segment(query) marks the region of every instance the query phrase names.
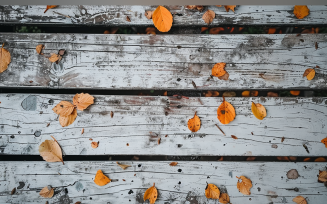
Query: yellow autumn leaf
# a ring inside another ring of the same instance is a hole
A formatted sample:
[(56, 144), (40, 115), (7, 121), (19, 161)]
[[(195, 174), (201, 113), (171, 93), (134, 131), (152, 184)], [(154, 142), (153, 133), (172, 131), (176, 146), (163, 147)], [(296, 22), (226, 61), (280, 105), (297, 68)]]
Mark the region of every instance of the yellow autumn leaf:
[(144, 201), (149, 200), (150, 202), (150, 204), (154, 204), (157, 198), (158, 192), (157, 194), (157, 190), (155, 186), (155, 184), (154, 182), (153, 186), (147, 189), (144, 194)]
[(171, 29), (173, 21), (173, 17), (171, 13), (166, 8), (162, 6), (158, 6), (156, 10), (153, 12), (152, 17), (153, 22), (156, 28), (161, 32), (167, 32)]
[(215, 199), (219, 199), (220, 195), (220, 191), (216, 185), (212, 184), (207, 184), (205, 191), (205, 196), (208, 198)]
[(301, 196), (298, 196), (294, 198), (293, 201), (298, 204), (307, 204), (307, 202), (305, 198)]
[(67, 101), (62, 101), (58, 103), (52, 110), (57, 114), (63, 116), (67, 116), (71, 115), (74, 109), (74, 105)]
[(195, 111), (194, 117), (188, 120), (188, 126), (189, 130), (193, 131), (191, 132), (196, 132), (200, 129), (201, 125), (201, 121), (199, 117), (195, 114), (197, 113)]
[(315, 70), (311, 68), (307, 68), (309, 69), (306, 69), (303, 75), (304, 78), (306, 76), (308, 80), (312, 80), (314, 78), (315, 74)]
[(266, 110), (264, 106), (258, 103), (256, 105), (253, 101), (252, 104), (251, 109), (254, 116), (260, 120), (263, 120), (266, 116), (267, 115)]
[(230, 202), (230, 198), (228, 194), (227, 193), (223, 193), (220, 195), (219, 202), (225, 204), (231, 203)]
[(296, 5), (295, 7), (294, 5), (294, 10), (293, 12), (295, 16), (299, 19), (302, 19), (308, 15), (309, 15), (309, 10), (307, 6), (305, 5)]

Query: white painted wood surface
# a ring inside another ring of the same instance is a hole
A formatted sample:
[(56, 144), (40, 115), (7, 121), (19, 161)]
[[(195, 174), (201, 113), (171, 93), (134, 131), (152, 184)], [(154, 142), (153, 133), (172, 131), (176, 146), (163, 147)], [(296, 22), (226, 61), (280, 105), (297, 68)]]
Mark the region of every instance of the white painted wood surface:
[[(222, 191), (229, 193), (231, 203), (236, 204), (253, 203), (257, 204), (280, 203), (292, 203), (293, 198), (300, 195), (306, 198), (309, 204), (324, 204), (327, 198), (327, 189), (323, 183), (318, 183), (317, 176), (320, 170), (326, 170), (326, 163), (297, 163), (245, 162), (179, 162), (177, 166), (169, 166), (170, 161), (160, 162), (121, 162), (132, 166), (123, 171), (114, 161), (80, 162), (65, 162), (65, 166), (60, 163), (32, 162), (0, 162), (0, 202), (4, 204), (15, 203), (19, 204), (46, 203), (44, 202), (66, 204), (79, 201), (83, 204), (106, 203), (114, 204), (129, 203), (143, 203), (143, 195), (146, 189), (155, 184), (158, 190), (158, 198), (155, 204), (209, 204), (218, 203), (218, 201), (206, 199), (205, 194), (206, 182), (216, 184)], [(250, 196), (245, 196), (239, 192), (236, 186), (238, 180), (236, 176), (245, 176), (251, 179), (253, 185)], [(98, 169), (102, 170), (109, 178), (115, 181), (101, 187), (96, 185), (93, 180)], [(51, 199), (41, 198), (38, 193), (41, 189), (48, 185), (56, 188), (56, 194)], [(296, 179), (288, 179), (286, 175), (290, 169), (296, 169), (300, 176)], [(11, 189), (19, 187), (14, 195), (10, 195)], [(67, 194), (64, 189), (67, 189)]]
[[(194, 89), (191, 81), (194, 81), (198, 89), (224, 90), (229, 89), (314, 89), (327, 87), (327, 38), (327, 34), (287, 35), (158, 35), (130, 35), (54, 34), (17, 34), (1, 33), (0, 42), (5, 42), (5, 48), (9, 50), (12, 56), (12, 60), (7, 70), (0, 74), (0, 87), (15, 87), (97, 89), (161, 89), (165, 90), (178, 89)], [(220, 80), (216, 77), (208, 81), (213, 65), (218, 62), (227, 62), (226, 68), (230, 76), (228, 81)], [(67, 53), (59, 64), (51, 63), (47, 58), (52, 53), (57, 53), (59, 49), (66, 49)], [(317, 66), (321, 67), (316, 69), (316, 77), (310, 81), (302, 76), (305, 70)], [(39, 44), (45, 44), (44, 55), (38, 55), (34, 49)], [(315, 50), (315, 41), (319, 48)]]
[[(95, 103), (83, 112), (79, 110), (76, 121), (68, 127), (61, 127), (56, 114), (51, 109), (62, 100), (72, 101), (73, 95), (4, 94), (0, 94), (0, 115), (0, 150), (1, 154), (30, 155), (39, 155), (38, 149), (40, 144), (47, 139), (51, 139), (50, 135), (55, 137), (66, 155), (172, 155), (199, 156), (203, 155), (262, 156), (327, 156), (327, 150), (321, 140), (326, 137), (327, 129), (326, 125), (327, 107), (327, 98), (226, 98), (236, 109), (236, 119), (228, 125), (222, 125), (217, 118), (217, 109), (223, 98), (200, 98), (179, 99), (171, 97), (153, 96), (95, 96)], [(261, 121), (255, 118), (251, 111), (251, 101), (265, 105), (267, 112), (267, 117)], [(196, 133), (191, 133), (187, 126), (188, 120), (194, 116), (195, 110), (202, 121), (201, 129)], [(95, 149), (91, 148), (90, 138), (99, 143), (99, 147)], [(218, 124), (226, 134), (225, 137), (214, 124)], [(231, 138), (231, 134), (237, 136), (237, 140)], [(307, 146), (310, 153), (306, 151), (303, 145)], [(157, 144), (158, 138), (161, 138), (161, 144)], [(112, 110), (114, 114), (113, 118), (109, 115)], [(85, 133), (80, 135), (83, 127)], [(284, 142), (280, 142), (283, 136), (285, 138)]]
[[(123, 26), (152, 26), (153, 22), (145, 17), (144, 13), (149, 10), (153, 11), (158, 6), (132, 6), (126, 5), (122, 6), (104, 5), (61, 5), (44, 13), (45, 5), (12, 5), (8, 6), (0, 6), (0, 23), (5, 24), (44, 24), (67, 25), (100, 25)], [(237, 6), (234, 12), (226, 12), (224, 7), (219, 8), (215, 6), (206, 6), (203, 12), (193, 11), (187, 9), (183, 6), (174, 5), (176, 6), (166, 6), (173, 15), (174, 20), (173, 25), (192, 26), (207, 26), (201, 17), (207, 9), (212, 10), (217, 14), (211, 25), (213, 26), (222, 25), (294, 25), (302, 24), (303, 25), (326, 25), (327, 19), (327, 5), (307, 5), (310, 10), (310, 14), (303, 19), (297, 19), (293, 13), (294, 5), (267, 5), (263, 6), (245, 5)], [(131, 22), (126, 21), (126, 16), (130, 17)], [(64, 15), (56, 14), (56, 11)], [(67, 14), (70, 18), (63, 16)]]

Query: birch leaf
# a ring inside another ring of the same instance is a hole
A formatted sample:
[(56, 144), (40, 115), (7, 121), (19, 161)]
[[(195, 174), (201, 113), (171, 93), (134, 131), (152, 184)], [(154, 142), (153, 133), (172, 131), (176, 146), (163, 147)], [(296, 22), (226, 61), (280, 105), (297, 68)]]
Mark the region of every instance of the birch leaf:
[(149, 200), (150, 204), (154, 204), (157, 198), (158, 192), (157, 194), (157, 189), (155, 188), (155, 184), (154, 182), (153, 186), (147, 189), (144, 194), (144, 201)]
[(196, 132), (200, 129), (201, 125), (201, 121), (199, 117), (195, 114), (197, 113), (195, 111), (194, 117), (188, 120), (188, 126), (189, 130), (193, 131), (191, 132)]
[(220, 195), (219, 202), (225, 204), (226, 204), (230, 202), (230, 198), (228, 194), (227, 193), (223, 193)]
[(62, 101), (56, 105), (52, 110), (57, 114), (61, 116), (67, 116), (71, 115), (74, 109), (74, 105), (67, 101)]
[(252, 104), (251, 109), (253, 114), (257, 119), (262, 120), (266, 117), (267, 113), (266, 115), (266, 110), (264, 106), (258, 103), (256, 105), (253, 101)]
[(306, 76), (308, 80), (312, 80), (314, 78), (315, 74), (315, 70), (311, 68), (307, 68), (309, 69), (306, 69), (303, 75), (304, 78)]
[(207, 186), (205, 190), (205, 196), (208, 198), (215, 199), (219, 199), (220, 195), (220, 191), (216, 185), (212, 184), (207, 184)]
[(8, 67), (8, 66), (11, 61), (11, 56), (9, 51), (3, 48), (4, 44), (3, 44), (1, 49), (0, 50), (0, 73), (4, 72)]
[(327, 149), (327, 137), (321, 140), (321, 141), (325, 146)]
[(94, 97), (90, 95), (87, 92), (86, 94), (82, 93), (80, 94), (76, 94), (73, 99), (73, 103), (77, 108), (77, 109), (82, 111), (88, 107), (90, 105), (94, 103)]
[(240, 182), (238, 179), (237, 186), (237, 187), (240, 192), (245, 195), (249, 195), (251, 194), (250, 190), (252, 187), (252, 181), (244, 176), (241, 176), (236, 178), (243, 180)]
[(129, 167), (132, 167), (130, 165), (118, 164), (120, 163), (116, 162), (118, 166), (119, 166), (124, 170)]
[(103, 174), (102, 170), (98, 170), (95, 177), (94, 181), (97, 185), (102, 186), (103, 186), (111, 182), (111, 181), (108, 177)]
[(77, 110), (75, 109), (73, 109), (73, 111), (70, 115), (66, 116), (64, 116), (60, 115), (59, 118), (59, 122), (63, 128), (64, 127), (71, 125), (75, 120), (77, 116)]
[(202, 17), (202, 18), (205, 22), (205, 23), (209, 24), (212, 23), (213, 19), (215, 18), (215, 14), (214, 11), (210, 10), (207, 10)]
[(49, 57), (51, 58), (48, 58), (50, 62), (55, 62), (59, 60), (59, 55), (57, 54), (53, 54)]
[(220, 62), (221, 63), (217, 63), (213, 66), (212, 71), (212, 75), (217, 77), (221, 77), (227, 73), (225, 70), (226, 63)]
[(40, 191), (39, 195), (45, 198), (49, 198), (53, 197), (54, 193), (54, 188), (51, 188), (51, 186), (47, 186), (45, 187)]
[(228, 124), (235, 119), (236, 113), (235, 115), (235, 111), (234, 107), (228, 102), (224, 100), (226, 99), (223, 97), (223, 103), (218, 107), (217, 112), (217, 116), (219, 120), (222, 124)]
[(309, 10), (307, 6), (305, 5), (296, 5), (295, 7), (294, 5), (294, 10), (293, 12), (295, 16), (299, 19), (303, 19), (305, 17), (309, 15)]
[(298, 196), (294, 198), (293, 201), (298, 204), (307, 204), (307, 202), (305, 198), (301, 196)]
[(319, 171), (318, 182), (327, 182), (327, 171)]
[[(42, 50), (43, 50), (44, 46), (43, 44), (40, 44), (36, 46), (36, 52), (39, 54), (41, 54)], [(43, 53), (42, 52), (42, 54), (43, 54)]]
[(43, 159), (48, 162), (61, 162), (64, 164), (62, 156), (62, 152), (61, 148), (56, 140), (52, 135), (51, 137), (55, 140), (45, 140), (39, 147), (39, 152)]
[(162, 6), (158, 6), (156, 10), (153, 12), (152, 17), (153, 22), (156, 28), (161, 32), (167, 32), (171, 29), (173, 21), (173, 17), (171, 13), (166, 8)]

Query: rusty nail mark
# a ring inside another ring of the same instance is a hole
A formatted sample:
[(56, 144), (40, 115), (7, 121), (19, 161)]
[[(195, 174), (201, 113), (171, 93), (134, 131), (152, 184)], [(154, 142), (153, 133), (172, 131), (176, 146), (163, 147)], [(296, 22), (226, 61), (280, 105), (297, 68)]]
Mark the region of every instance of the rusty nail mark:
[(226, 135), (222, 130), (217, 124), (215, 124), (218, 129), (222, 132), (225, 137)]

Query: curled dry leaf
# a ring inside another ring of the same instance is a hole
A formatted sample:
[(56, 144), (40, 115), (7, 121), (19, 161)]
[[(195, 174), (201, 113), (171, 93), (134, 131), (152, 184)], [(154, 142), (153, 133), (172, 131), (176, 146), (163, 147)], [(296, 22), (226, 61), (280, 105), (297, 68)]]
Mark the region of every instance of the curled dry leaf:
[(171, 29), (173, 20), (173, 16), (172, 15), (166, 8), (162, 6), (158, 6), (156, 10), (153, 12), (152, 17), (153, 22), (156, 28), (161, 32), (167, 32)]
[(278, 97), (279, 96), (278, 93), (272, 92), (268, 92), (267, 95), (269, 97)]
[(47, 186), (45, 187), (40, 191), (39, 195), (45, 198), (49, 198), (53, 197), (54, 193), (54, 188), (51, 187), (51, 186)]
[(156, 35), (156, 28), (152, 27), (147, 27), (145, 31), (147, 35), (148, 34), (151, 34)]
[(40, 44), (36, 46), (36, 52), (39, 54), (41, 54), (42, 50), (43, 50), (44, 46), (43, 44)]
[(172, 162), (168, 165), (172, 166), (176, 166), (178, 163), (179, 162)]
[(303, 75), (304, 78), (306, 76), (308, 80), (312, 80), (314, 78), (315, 74), (315, 70), (311, 68), (307, 68), (309, 69), (306, 69)]
[(118, 164), (120, 163), (116, 162), (118, 166), (119, 166), (124, 170), (129, 167), (132, 167), (130, 165)]
[(297, 179), (299, 176), (298, 171), (296, 169), (292, 169), (288, 171), (287, 174), (286, 173), (288, 179)]
[(215, 199), (219, 199), (220, 195), (220, 191), (216, 185), (212, 184), (207, 184), (205, 191), (205, 196), (208, 198)]
[(294, 96), (298, 96), (300, 93), (300, 91), (290, 91), (290, 94)]
[(296, 5), (295, 7), (294, 5), (294, 10), (293, 12), (295, 16), (299, 19), (303, 19), (305, 17), (309, 15), (309, 10), (307, 6), (305, 5)]
[(236, 97), (236, 93), (235, 92), (231, 92), (227, 91), (223, 93), (223, 96), (226, 97)]
[(230, 198), (228, 194), (227, 193), (223, 193), (220, 195), (219, 202), (225, 204), (226, 204), (230, 202)]
[(148, 188), (145, 192), (143, 197), (144, 199), (144, 201), (149, 200), (150, 204), (154, 204), (157, 198), (158, 192), (157, 194), (157, 189), (155, 187), (155, 182), (152, 187)]
[(11, 56), (9, 51), (2, 47), (5, 45), (3, 44), (1, 49), (0, 50), (0, 73), (4, 72), (8, 67), (9, 63), (10, 65), (11, 60)]
[(237, 186), (238, 190), (243, 194), (245, 195), (249, 195), (251, 194), (250, 189), (252, 188), (252, 184), (251, 180), (245, 177), (245, 176), (241, 176), (236, 178), (243, 180), (240, 182), (238, 179)]
[(52, 110), (57, 114), (63, 116), (67, 116), (71, 115), (74, 109), (74, 105), (67, 101), (62, 101), (56, 105)]
[(318, 157), (320, 158), (315, 159), (315, 162), (326, 162), (327, 160), (324, 158), (322, 157)]
[(221, 30), (222, 31), (226, 30), (222, 27), (213, 27), (215, 28), (211, 28), (209, 31), (209, 34), (219, 34)]
[(126, 21), (131, 22), (130, 17), (128, 16), (126, 16)]
[(64, 164), (62, 156), (62, 152), (61, 148), (58, 143), (52, 135), (51, 137), (55, 140), (45, 140), (39, 147), (39, 152), (43, 159), (48, 162), (61, 162)]
[(47, 10), (57, 7), (57, 5), (47, 5), (46, 10), (43, 12), (46, 13), (47, 11)]
[(91, 145), (91, 147), (95, 149), (96, 148), (98, 147), (99, 143), (100, 142), (92, 142)]
[(306, 158), (302, 161), (307, 162), (311, 160), (311, 158)]
[(257, 119), (262, 120), (266, 117), (267, 113), (266, 115), (266, 110), (264, 106), (258, 103), (256, 105), (253, 101), (252, 104), (251, 109), (253, 114)]
[(277, 160), (282, 161), (290, 161), (288, 157), (286, 156), (280, 156), (282, 157), (277, 157)]
[(322, 139), (321, 141), (325, 146), (327, 149), (327, 138)]
[(298, 196), (294, 198), (293, 201), (298, 204), (307, 204), (307, 202), (305, 198), (301, 196)]
[(215, 12), (211, 10), (207, 10), (202, 17), (202, 19), (206, 22), (204, 23), (210, 24), (213, 20), (215, 17)]
[(217, 116), (219, 120), (222, 124), (228, 124), (235, 119), (236, 113), (235, 115), (235, 111), (234, 107), (228, 102), (224, 100), (226, 99), (223, 97), (223, 103), (218, 107), (217, 112)]
[(256, 158), (257, 157), (247, 157), (246, 161), (254, 161)]
[(327, 171), (319, 171), (318, 182), (323, 182), (321, 183), (326, 182), (327, 182)]
[(236, 6), (237, 5), (226, 5), (224, 6), (227, 12), (229, 12), (229, 10), (233, 10), (231, 11), (236, 12), (234, 10)]
[(145, 11), (145, 15), (147, 19), (152, 19), (153, 11)]
[(75, 109), (73, 109), (73, 111), (70, 115), (66, 116), (64, 116), (60, 115), (59, 118), (59, 122), (62, 127), (65, 127), (71, 125), (75, 120), (77, 116), (77, 110)]
[(77, 108), (77, 109), (82, 111), (88, 107), (90, 105), (94, 103), (94, 97), (86, 93), (87, 94), (82, 93), (80, 94), (76, 94), (73, 99), (73, 103)]
[(114, 112), (112, 110), (110, 113), (111, 118), (113, 118), (114, 114)]
[(195, 114), (197, 113), (195, 111), (194, 117), (188, 120), (188, 126), (189, 130), (193, 131), (191, 132), (196, 132), (200, 129), (201, 125), (201, 121), (199, 117)]
[(103, 186), (111, 182), (111, 181), (108, 177), (103, 174), (102, 170), (98, 170), (95, 177), (94, 181), (97, 185), (102, 186)]
[(60, 55), (56, 54), (53, 54), (49, 57), (51, 58), (48, 58), (50, 62), (55, 62), (59, 60), (60, 58), (59, 59)]

